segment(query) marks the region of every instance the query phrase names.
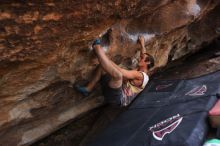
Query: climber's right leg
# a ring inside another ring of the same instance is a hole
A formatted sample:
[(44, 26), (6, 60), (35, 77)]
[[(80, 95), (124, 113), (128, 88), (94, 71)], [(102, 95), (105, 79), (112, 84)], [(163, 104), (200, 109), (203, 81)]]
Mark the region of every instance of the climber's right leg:
[(121, 72), (112, 64), (112, 62), (107, 56), (104, 51), (101, 47), (100, 44), (97, 44), (93, 46), (96, 54), (99, 60), (99, 62), (105, 72), (110, 75), (111, 78), (109, 82), (109, 86), (112, 88), (120, 88), (122, 85), (122, 81), (123, 77)]

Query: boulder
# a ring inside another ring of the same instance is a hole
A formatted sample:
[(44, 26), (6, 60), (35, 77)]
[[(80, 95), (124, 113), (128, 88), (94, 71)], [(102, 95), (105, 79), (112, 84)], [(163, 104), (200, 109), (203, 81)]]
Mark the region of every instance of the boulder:
[(195, 52), (202, 48), (220, 36), (220, 2), (216, 0), (148, 0), (144, 1), (136, 0), (117, 0), (107, 1), (91, 0), (73, 1), (68, 0), (36, 1), (1, 1), (0, 6), (0, 96), (0, 145), (15, 146), (21, 146), (28, 145), (48, 135), (82, 114), (103, 104), (103, 98), (99, 93), (95, 93), (88, 97), (84, 97), (78, 93), (73, 89), (73, 85), (84, 80), (88, 80), (92, 78), (92, 72), (98, 62), (94, 54), (91, 50), (91, 45), (95, 38), (100, 37), (102, 40), (102, 46), (106, 50), (107, 54), (120, 64), (128, 68), (133, 67), (132, 61), (139, 47), (137, 40), (138, 35), (144, 35), (146, 42), (147, 52), (155, 58), (155, 66), (152, 71), (164, 66), (173, 60), (177, 59)]

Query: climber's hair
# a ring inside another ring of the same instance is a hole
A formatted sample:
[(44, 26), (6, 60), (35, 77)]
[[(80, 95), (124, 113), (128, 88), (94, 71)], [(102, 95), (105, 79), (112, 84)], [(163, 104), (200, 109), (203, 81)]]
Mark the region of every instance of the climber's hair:
[(154, 67), (154, 60), (153, 56), (147, 53), (143, 53), (148, 56), (145, 60), (145, 62), (149, 62), (151, 63), (147, 65), (148, 69), (152, 69), (150, 68)]

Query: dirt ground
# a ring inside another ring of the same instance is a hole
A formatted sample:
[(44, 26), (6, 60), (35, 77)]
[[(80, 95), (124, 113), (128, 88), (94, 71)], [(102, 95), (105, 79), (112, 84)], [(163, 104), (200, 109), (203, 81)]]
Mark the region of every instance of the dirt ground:
[[(46, 138), (32, 145), (33, 146), (83, 146), (87, 144), (92, 140), (113, 120), (122, 112), (127, 109), (125, 108), (116, 107), (110, 106), (104, 106), (94, 110), (88, 113), (83, 115), (65, 127), (52, 134)], [(184, 58), (180, 60), (175, 61), (168, 66), (164, 68), (159, 69), (151, 78), (158, 79), (182, 79), (191, 78), (199, 76), (210, 73), (215, 71), (220, 70), (220, 46), (218, 42), (214, 42), (213, 44), (208, 46), (199, 52), (190, 56)], [(213, 131), (208, 135), (213, 135)]]

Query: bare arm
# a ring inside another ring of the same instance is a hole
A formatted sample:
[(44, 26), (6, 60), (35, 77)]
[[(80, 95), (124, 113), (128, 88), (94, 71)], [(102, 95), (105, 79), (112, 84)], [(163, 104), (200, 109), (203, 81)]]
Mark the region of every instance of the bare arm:
[(113, 62), (112, 61), (113, 66), (117, 68), (122, 74), (124, 78), (129, 79), (134, 79), (139, 80), (143, 78), (142, 73), (138, 72), (140, 71), (132, 70), (127, 70), (120, 67)]
[[(111, 61), (113, 66), (119, 70), (122, 74), (124, 78), (129, 79), (141, 80), (143, 78), (142, 73), (138, 72), (140, 71), (134, 70), (127, 70), (120, 67), (113, 62)], [(139, 36), (139, 41), (141, 45), (141, 51), (140, 49), (141, 53), (141, 57), (140, 55), (141, 58), (140, 58), (142, 62), (144, 62), (144, 61), (146, 57), (146, 53), (145, 55), (146, 51), (145, 44), (144, 36)], [(145, 63), (142, 63), (143, 64), (145, 65)]]
[(141, 45), (141, 54), (147, 53), (146, 52), (145, 43), (144, 36), (139, 36), (139, 41)]

